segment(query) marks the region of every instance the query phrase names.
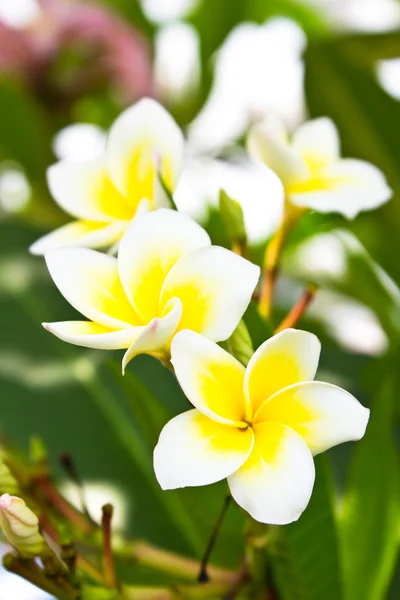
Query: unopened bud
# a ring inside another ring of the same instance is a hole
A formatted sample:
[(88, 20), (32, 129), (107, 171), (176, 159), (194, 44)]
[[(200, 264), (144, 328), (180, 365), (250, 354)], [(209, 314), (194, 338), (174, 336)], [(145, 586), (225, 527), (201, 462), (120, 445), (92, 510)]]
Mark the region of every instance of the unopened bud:
[(14, 494), (18, 492), (19, 488), (18, 482), (15, 479), (7, 465), (0, 459), (0, 494), (8, 493), (9, 494)]
[(32, 558), (42, 553), (45, 547), (45, 543), (39, 532), (39, 522), (36, 516), (26, 505), (22, 499), (8, 494), (5, 494), (0, 497), (0, 526), (8, 542), (23, 556), (27, 558)]

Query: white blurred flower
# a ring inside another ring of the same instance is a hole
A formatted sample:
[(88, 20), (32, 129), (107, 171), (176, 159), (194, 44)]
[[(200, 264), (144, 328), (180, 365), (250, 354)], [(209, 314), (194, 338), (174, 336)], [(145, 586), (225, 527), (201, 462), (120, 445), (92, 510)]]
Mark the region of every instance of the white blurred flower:
[(156, 88), (159, 96), (169, 104), (178, 104), (197, 91), (200, 80), (200, 56), (199, 37), (195, 28), (187, 23), (175, 22), (162, 27), (157, 33), (155, 43), (155, 59), (154, 68)]
[(396, 100), (400, 100), (400, 58), (391, 59), (378, 61), (376, 68), (376, 74), (379, 83), (386, 92)]
[(41, 14), (41, 10), (37, 0), (0, 0), (0, 20), (4, 22), (9, 26), (15, 28), (22, 29), (34, 24)]
[(93, 124), (87, 123), (74, 123), (64, 128), (57, 133), (53, 141), (53, 150), (58, 159), (62, 160), (85, 161), (91, 160), (102, 154), (105, 150), (106, 136), (105, 132), (99, 127)]
[[(127, 502), (121, 490), (117, 487), (109, 483), (103, 482), (84, 482), (84, 489), (85, 501), (91, 516), (99, 523), (101, 519), (101, 510), (104, 505), (108, 503), (112, 504), (114, 509), (113, 518), (113, 525), (116, 529), (120, 530), (126, 527), (128, 510)], [(62, 486), (62, 492), (65, 497), (78, 508), (82, 508), (80, 502), (81, 498), (79, 492), (74, 484), (67, 483)]]
[(12, 213), (17, 213), (23, 211), (28, 204), (31, 198), (31, 187), (28, 180), (23, 172), (19, 169), (6, 164), (2, 170), (0, 170), (0, 206), (5, 212)]
[(250, 123), (263, 117), (271, 111), (278, 113), (289, 125), (297, 124), (304, 113), (303, 72), (303, 65), (301, 57), (305, 44), (305, 36), (299, 26), (289, 19), (275, 18), (263, 25), (244, 23), (237, 26), (228, 36), (216, 57), (213, 88), (205, 105), (189, 128), (189, 139), (198, 148), (206, 150), (216, 150), (244, 134)]
[(144, 12), (148, 19), (155, 23), (159, 23), (184, 17), (194, 9), (200, 0), (141, 0), (141, 4)]
[(337, 28), (371, 32), (382, 32), (394, 29), (400, 26), (400, 5), (397, 0), (308, 0), (308, 2), (322, 9), (325, 13), (327, 17)]
[(279, 179), (273, 172), (257, 161), (245, 159), (235, 162), (228, 162), (221, 160), (194, 159), (188, 160), (174, 194), (174, 199), (179, 209), (185, 212), (199, 222), (204, 222), (207, 216), (209, 206), (218, 207), (219, 193), (222, 188), (231, 197), (239, 202), (243, 210), (247, 235), (251, 243), (261, 242), (268, 238), (276, 229), (282, 220), (284, 200), (283, 188)]

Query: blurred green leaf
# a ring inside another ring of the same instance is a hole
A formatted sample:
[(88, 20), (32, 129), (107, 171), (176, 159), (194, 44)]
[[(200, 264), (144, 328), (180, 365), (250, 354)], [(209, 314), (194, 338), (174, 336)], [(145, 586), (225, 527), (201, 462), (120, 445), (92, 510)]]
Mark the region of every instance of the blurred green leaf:
[(237, 242), (242, 243), (246, 243), (246, 232), (242, 207), (239, 202), (229, 197), (227, 193), (223, 190), (220, 190), (219, 202), (219, 206), (221, 217), (228, 235), (232, 243)]
[(44, 117), (40, 108), (29, 95), (28, 91), (23, 89), (18, 83), (5, 79), (0, 79), (0, 151), (2, 159), (14, 160), (22, 165), (28, 176), (34, 180), (44, 181), (46, 168), (51, 161), (50, 136)]
[[(400, 120), (400, 103), (389, 96), (378, 84), (375, 70), (376, 60), (387, 57), (388, 46), (393, 47), (396, 34), (390, 33), (379, 37), (363, 35), (347, 37), (343, 36), (327, 40), (310, 43), (305, 54), (306, 74), (305, 78), (307, 101), (311, 116), (330, 116), (338, 126), (342, 141), (344, 156), (351, 156), (369, 161), (382, 169), (394, 191), (394, 198), (378, 210), (362, 214), (351, 224), (351, 228), (368, 248), (372, 255), (396, 281), (400, 281), (400, 261), (393, 261), (393, 253), (397, 248), (400, 231), (400, 171), (399, 167), (400, 145), (400, 136), (395, 125)], [(370, 57), (372, 46), (374, 58)]]
[(397, 352), (385, 366), (385, 371), (374, 369), (372, 383), (378, 389), (371, 407), (371, 416), (365, 437), (357, 444), (352, 460), (347, 488), (343, 501), (343, 510), (340, 527), (344, 570), (345, 596), (346, 600), (381, 600), (385, 598), (395, 566), (398, 549), (398, 527), (400, 503), (400, 464), (394, 436), (394, 414), (398, 396), (399, 380), (397, 372), (399, 356)]
[(333, 508), (333, 490), (329, 465), (326, 456), (318, 456), (315, 461), (316, 465), (316, 481), (312, 497), (309, 505), (305, 512), (297, 522), (283, 527), (272, 527), (271, 532), (271, 539), (268, 548), (273, 579), (279, 597), (283, 600), (341, 600), (343, 596), (338, 537)]

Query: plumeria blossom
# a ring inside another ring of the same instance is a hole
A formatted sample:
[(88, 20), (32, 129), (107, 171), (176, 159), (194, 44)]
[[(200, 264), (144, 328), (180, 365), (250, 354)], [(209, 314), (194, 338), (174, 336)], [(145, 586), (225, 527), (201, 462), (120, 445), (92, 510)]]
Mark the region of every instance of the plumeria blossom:
[(345, 441), (359, 439), (364, 435), (370, 412), (349, 393), (334, 385), (313, 381), (319, 361), (320, 343), (316, 336), (308, 332), (289, 329), (274, 336), (259, 347), (246, 368), (222, 348), (193, 331), (183, 331), (177, 334), (172, 343), (172, 363), (181, 387), (195, 408), (173, 418), (163, 429), (154, 453), (154, 464), (156, 476), (163, 489), (205, 485), (227, 478), (231, 493), (236, 502), (258, 521), (274, 524), (285, 524), (297, 520), (308, 504), (312, 492), (315, 474), (313, 456)]
[(389, 200), (392, 193), (382, 172), (376, 167), (368, 162), (356, 159), (340, 157), (340, 142), (338, 132), (333, 122), (328, 117), (311, 120), (300, 125), (290, 140), (282, 124), (271, 118), (252, 127), (248, 137), (248, 148), (250, 153), (258, 157), (278, 175), (283, 183), (288, 201), (297, 206), (310, 208), (323, 213), (334, 212), (340, 213), (350, 219), (354, 218), (359, 212), (376, 208)]
[(63, 160), (50, 167), (48, 171), (48, 184), (53, 197), (63, 210), (73, 216), (76, 220), (41, 238), (30, 247), (32, 254), (43, 254), (50, 249), (71, 246), (98, 248), (112, 246), (118, 242), (134, 216), (140, 212), (168, 205), (168, 201), (160, 179), (171, 193), (175, 187), (182, 168), (184, 145), (182, 132), (172, 118), (162, 106), (152, 99), (145, 98), (123, 112), (116, 120), (110, 130), (104, 154), (88, 162)]
[(170, 340), (179, 329), (192, 329), (215, 341), (225, 340), (233, 333), (249, 303), (259, 277), (259, 268), (248, 261), (221, 247), (212, 246), (208, 233), (186, 215), (166, 208), (138, 216), (132, 222), (120, 243), (118, 259), (90, 249), (68, 248), (49, 251), (45, 256), (50, 273), (59, 290), (72, 306), (90, 321), (73, 321), (43, 324), (45, 328), (64, 341), (91, 348), (114, 349), (127, 349), (123, 362), (123, 369), (136, 354), (149, 353), (163, 360), (169, 360)]

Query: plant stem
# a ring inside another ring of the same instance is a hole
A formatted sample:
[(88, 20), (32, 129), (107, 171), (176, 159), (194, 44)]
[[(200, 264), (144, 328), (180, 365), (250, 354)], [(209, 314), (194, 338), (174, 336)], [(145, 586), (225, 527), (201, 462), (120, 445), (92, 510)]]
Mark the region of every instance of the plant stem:
[(64, 590), (56, 582), (46, 577), (44, 572), (31, 560), (27, 561), (11, 554), (8, 554), (3, 557), (3, 564), (6, 570), (19, 576), (28, 581), (40, 589), (56, 597), (60, 600), (77, 600), (79, 593), (68, 585)]
[(213, 530), (210, 538), (207, 545), (203, 558), (201, 562), (200, 569), (198, 577), (198, 581), (203, 583), (209, 581), (209, 576), (207, 568), (209, 559), (221, 528), (221, 526), (230, 504), (231, 498), (229, 493), (225, 498), (223, 506), (219, 516)]
[(272, 304), (282, 250), (290, 233), (300, 217), (303, 213), (303, 209), (293, 206), (286, 201), (284, 216), (283, 220), (280, 226), (269, 243), (266, 250), (264, 258), (264, 267), (259, 304), (259, 310), (261, 315), (265, 318), (269, 318), (271, 314)]
[[(190, 582), (196, 582), (200, 567), (200, 563), (196, 560), (181, 556), (162, 549), (157, 548), (145, 542), (135, 542), (120, 549), (116, 548), (116, 554), (122, 558), (132, 559), (137, 563), (159, 572), (168, 574)], [(208, 573), (212, 581), (232, 585), (235, 580), (235, 573), (231, 571), (209, 565), (208, 568)]]
[(275, 331), (275, 334), (280, 332), (284, 330), (295, 326), (303, 315), (307, 308), (314, 298), (318, 288), (313, 284), (309, 284), (297, 302)]
[(103, 563), (105, 582), (109, 587), (114, 588), (117, 586), (112, 545), (112, 538), (111, 525), (113, 513), (113, 508), (111, 504), (107, 504), (102, 507), (102, 520), (103, 542)]

